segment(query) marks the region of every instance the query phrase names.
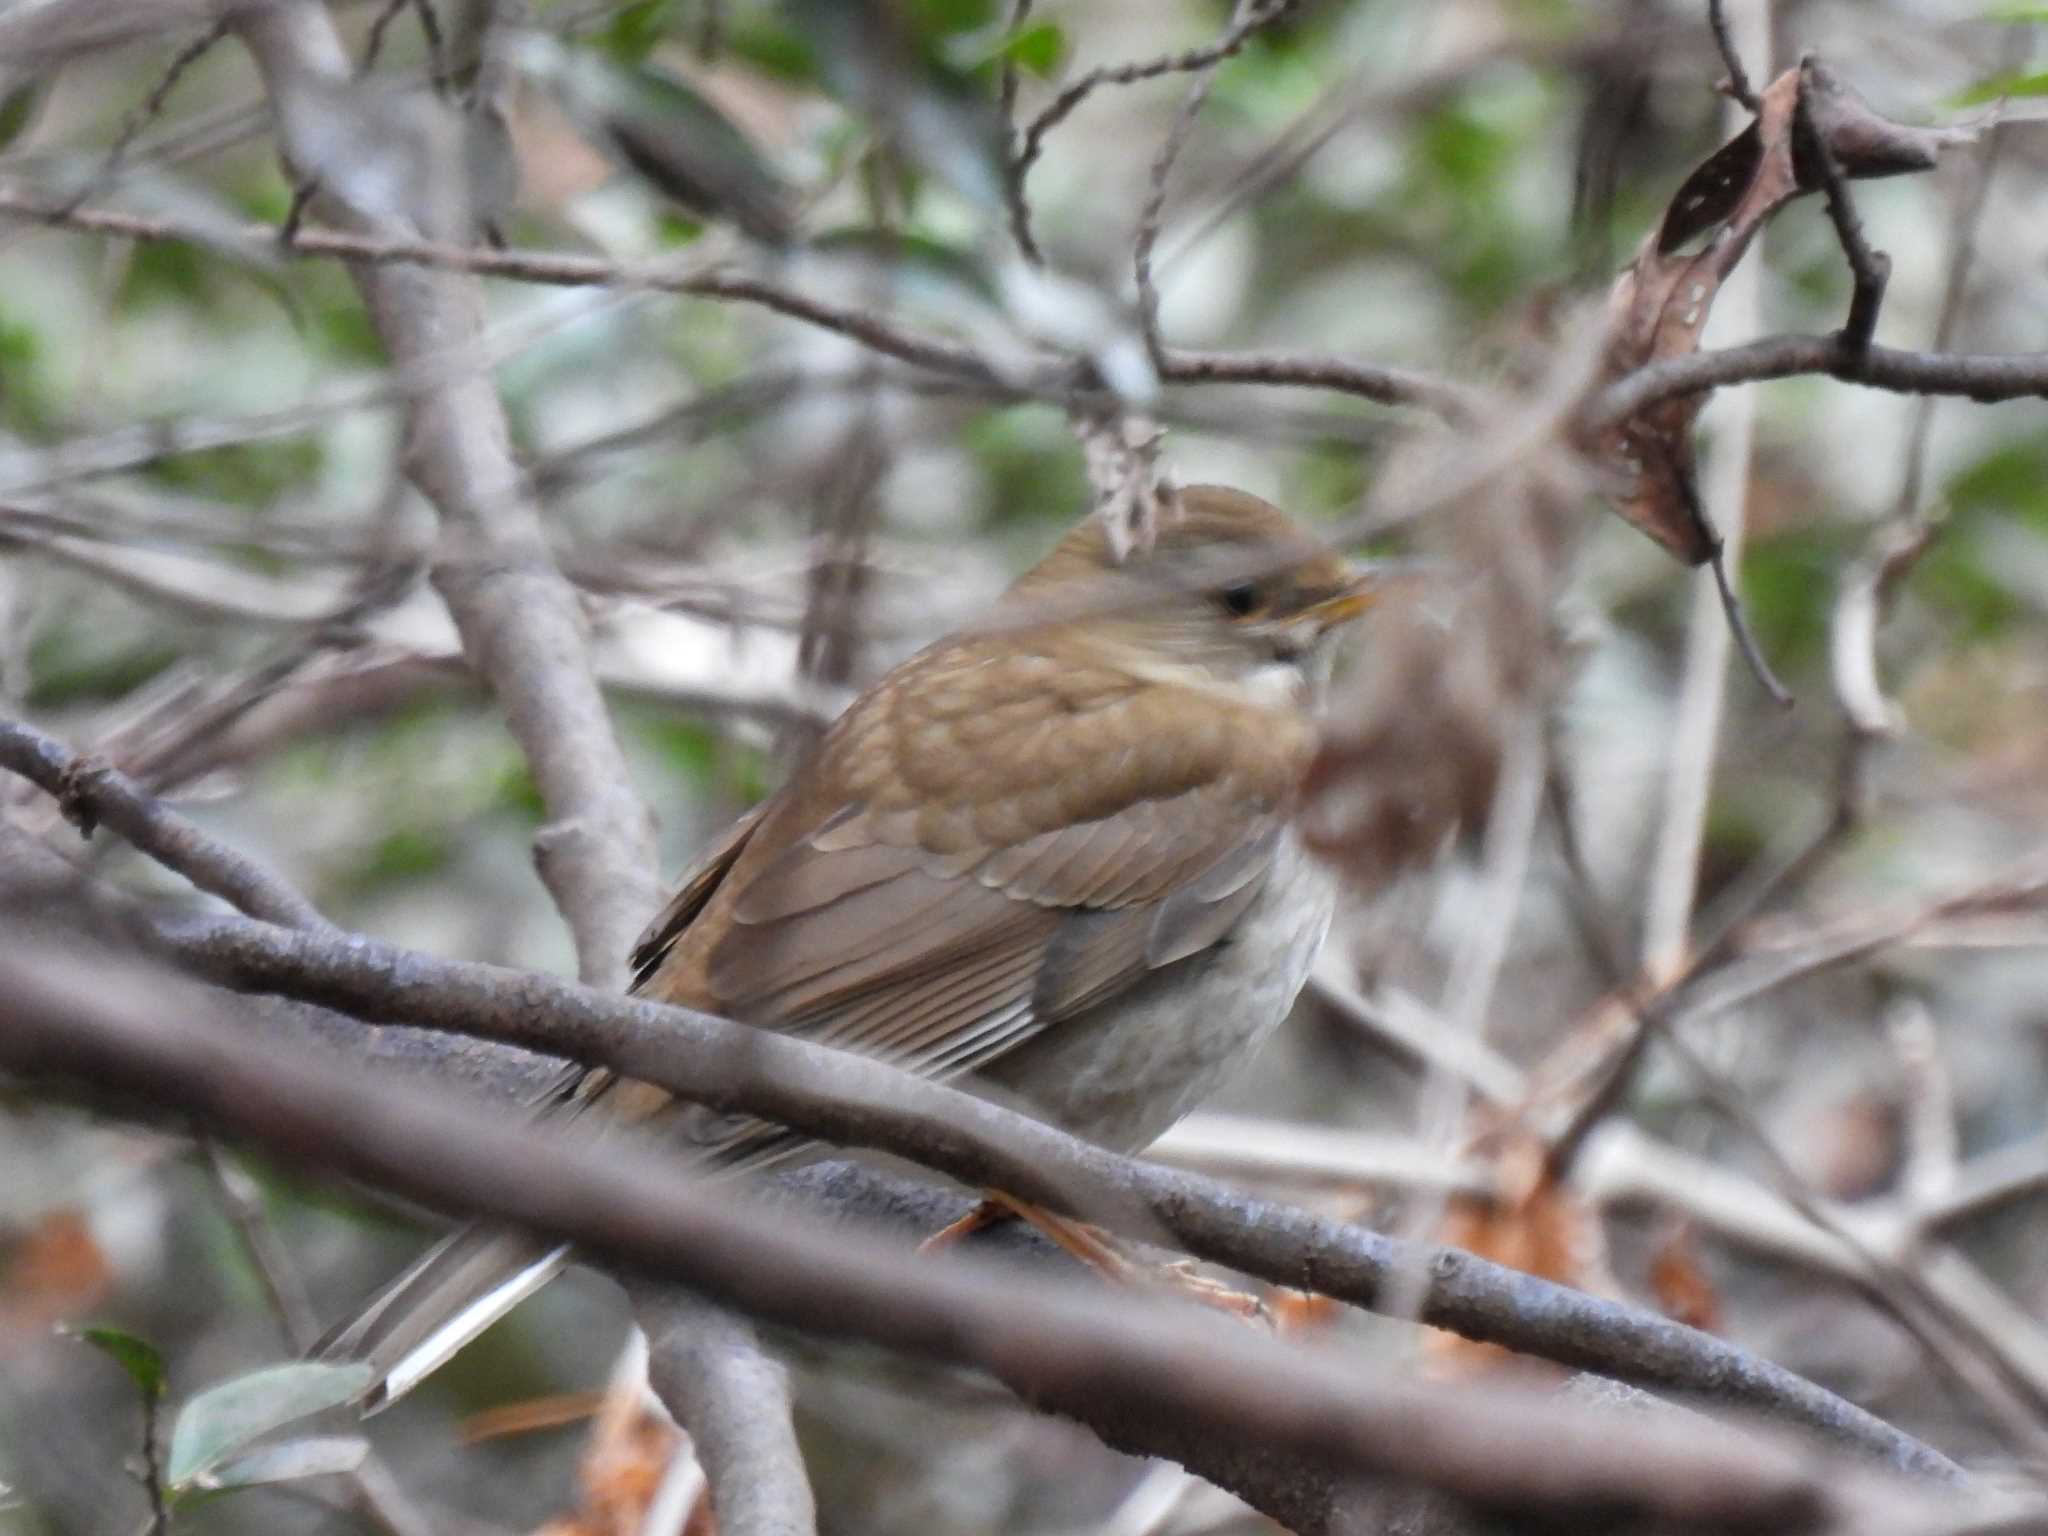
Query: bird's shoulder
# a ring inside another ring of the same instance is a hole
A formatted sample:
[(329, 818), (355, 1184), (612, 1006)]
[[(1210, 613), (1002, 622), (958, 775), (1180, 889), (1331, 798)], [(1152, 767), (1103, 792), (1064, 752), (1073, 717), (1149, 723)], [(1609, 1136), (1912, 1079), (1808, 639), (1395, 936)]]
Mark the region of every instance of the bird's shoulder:
[(850, 706), (822, 745), (815, 777), (833, 811), (858, 806), (865, 831), (878, 840), (944, 855), (1012, 845), (1049, 831), (1103, 820), (1147, 803), (1178, 802), (1191, 795), (1216, 806), (1242, 806), (1247, 814), (1278, 810), (1292, 797), (1315, 747), (1314, 723), (1299, 709), (1197, 689), (1043, 643), (987, 638), (939, 644), (909, 661)]

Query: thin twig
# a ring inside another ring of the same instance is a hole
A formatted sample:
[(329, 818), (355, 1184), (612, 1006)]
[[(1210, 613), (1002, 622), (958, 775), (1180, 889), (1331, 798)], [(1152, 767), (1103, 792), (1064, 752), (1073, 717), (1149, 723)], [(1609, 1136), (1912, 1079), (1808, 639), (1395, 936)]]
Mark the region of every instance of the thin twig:
[(202, 1135), (198, 1140), (199, 1153), (219, 1201), (236, 1232), (288, 1349), (295, 1355), (305, 1352), (319, 1336), (320, 1326), (301, 1279), (263, 1209), (260, 1191), (248, 1174), (210, 1139)]
[(368, 27), (363, 55), (357, 66), (358, 75), (367, 75), (374, 67), (381, 54), (387, 31), (399, 15), (413, 0), (385, 0)]
[[(1958, 396), (1984, 403), (2048, 396), (2048, 352), (1953, 354), (1873, 346), (1859, 355), (1844, 346), (1840, 337), (1788, 334), (1656, 361), (1623, 376), (1583, 402), (1578, 415), (1588, 433), (1624, 420), (1663, 400), (1727, 386), (1816, 374), (1895, 393)], [(403, 239), (373, 239), (330, 229), (301, 232), (292, 253), (382, 264), (411, 264), (543, 284), (670, 292), (755, 303), (844, 335), (917, 366), (994, 382), (991, 364), (967, 347), (909, 330), (896, 321), (802, 295), (761, 278), (737, 277), (727, 271), (622, 263), (576, 254), (459, 246)], [(1419, 405), (1455, 420), (1481, 397), (1438, 377), (1313, 353), (1169, 351), (1161, 374), (1168, 382), (1196, 384), (1267, 384), (1329, 390), (1387, 403)], [(35, 200), (0, 193), (0, 215), (133, 239), (191, 241), (200, 234), (169, 220), (94, 209), (66, 210)], [(1066, 398), (1076, 386), (1073, 366), (1058, 362), (1044, 378), (1009, 380), (1010, 390)], [(252, 246), (275, 247), (278, 229), (256, 224), (240, 236)]]
[(162, 114), (172, 93), (188, 71), (227, 36), (230, 24), (223, 20), (214, 23), (176, 52), (165, 67), (145, 101), (126, 116), (97, 176), (74, 197), (74, 205), (80, 204), (106, 186), (123, 168), (136, 140), (143, 131)]
[(68, 818), (85, 833), (102, 822), (148, 856), (252, 917), (294, 928), (332, 932), (332, 925), (299, 893), (262, 864), (208, 837), (195, 825), (150, 796), (125, 775), (103, 761), (75, 756), (59, 743), (22, 723), (0, 721), (0, 765), (27, 778), (56, 798)]
[[(321, 1330), (298, 1270), (270, 1222), (254, 1182), (211, 1138), (202, 1133), (197, 1143), (216, 1195), (236, 1232), (288, 1349), (295, 1355), (303, 1355), (318, 1338)], [(382, 1465), (373, 1458), (344, 1475), (357, 1508), (386, 1536), (432, 1536), (432, 1527)]]
[(1013, 231), (1026, 258), (1038, 262), (1041, 254), (1029, 227), (1028, 208), (1021, 188), (1042, 153), (1046, 137), (1095, 90), (1106, 85), (1126, 85), (1174, 74), (1209, 70), (1239, 52), (1253, 32), (1291, 5), (1295, 0), (1243, 0), (1230, 27), (1215, 43), (1147, 60), (1092, 68), (1064, 89), (1029, 123), (1014, 163)]
[(1709, 21), (1716, 47), (1723, 61), (1727, 74), (1721, 88), (1727, 96), (1752, 113), (1758, 110), (1759, 100), (1750, 82), (1730, 31), (1724, 9), (1724, 0), (1708, 0)]
[[(1024, 189), (1024, 168), (1020, 159), (1019, 133), (1015, 121), (1019, 74), (1015, 58), (1006, 51), (999, 78), (997, 109), (1004, 154), (1004, 190), (1007, 214), (1013, 240), (1024, 259), (1034, 265), (1042, 265), (1042, 257), (1030, 229), (1030, 212)], [(1006, 32), (1013, 40), (1029, 18), (1035, 0), (1012, 0)]]
[(1718, 597), (1727, 625), (1748, 668), (1776, 706), (1790, 709), (1796, 702), (1795, 698), (1773, 673), (1747, 620), (1746, 614), (1729, 573), (1725, 546), (1717, 545), (1708, 562), (1714, 578)]
[(144, 1486), (150, 1509), (148, 1529), (152, 1536), (170, 1536), (170, 1518), (166, 1497), (160, 1445), (160, 1390), (146, 1387), (141, 1393), (142, 1423), (140, 1480)]
[(1171, 172), (1213, 87), (1217, 65), (1239, 52), (1253, 32), (1285, 15), (1295, 0), (1238, 0), (1229, 27), (1207, 61), (1200, 66), (1151, 165), (1133, 247), (1133, 267), (1137, 293), (1139, 320), (1146, 347), (1155, 367), (1164, 363), (1164, 347), (1159, 330), (1159, 296), (1151, 267)]
[(1891, 270), (1890, 256), (1869, 247), (1845, 177), (1828, 141), (1816, 126), (1812, 104), (1814, 55), (1809, 53), (1801, 58), (1793, 124), (1795, 147), (1818, 175), (1823, 188), (1827, 210), (1855, 282), (1849, 314), (1839, 337), (1852, 357), (1868, 354)]
[[(1922, 507), (1926, 460), (1936, 402), (1931, 395), (1914, 399), (1907, 429), (1898, 493), (1888, 519), (1872, 536), (1866, 550), (1844, 575), (1830, 625), (1830, 662), (1836, 695), (1852, 730), (1851, 750), (1861, 752), (1870, 742), (1896, 733), (1902, 721), (1884, 690), (1875, 653), (1886, 601), (1934, 542), (1940, 525), (1934, 511)], [(1945, 351), (1953, 342), (1973, 266), (1979, 230), (2005, 139), (2002, 125), (1994, 124), (1987, 134), (1977, 170), (1954, 227), (1933, 343), (1935, 351)]]

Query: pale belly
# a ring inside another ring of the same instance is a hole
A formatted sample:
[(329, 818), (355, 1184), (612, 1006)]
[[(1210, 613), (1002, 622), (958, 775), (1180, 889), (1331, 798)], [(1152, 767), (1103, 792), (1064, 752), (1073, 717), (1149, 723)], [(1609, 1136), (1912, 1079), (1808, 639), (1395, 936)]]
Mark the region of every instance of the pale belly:
[(1303, 985), (1329, 927), (1334, 906), (1335, 880), (1288, 835), (1281, 842), (1264, 888), (1221, 944), (1158, 972), (1093, 1010), (1057, 1024), (991, 1065), (977, 1079), (1075, 1134), (1120, 1151), (1140, 1151), (1224, 1084), (1283, 1020)]

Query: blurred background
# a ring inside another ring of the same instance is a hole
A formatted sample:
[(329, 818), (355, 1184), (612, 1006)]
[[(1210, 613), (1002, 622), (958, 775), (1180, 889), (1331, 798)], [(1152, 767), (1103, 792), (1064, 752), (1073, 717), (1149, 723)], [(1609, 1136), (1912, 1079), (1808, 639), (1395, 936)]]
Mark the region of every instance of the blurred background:
[[(1763, 654), (1798, 702), (1781, 710), (1731, 652), (1712, 589), (1511, 430), (1583, 376), (1585, 324), (1688, 174), (1737, 129), (1703, 5), (1672, 0), (1305, 0), (1223, 58), (1165, 185), (1152, 261), (1171, 348), (1320, 352), (1494, 389), (1505, 416), (1455, 427), (1335, 391), (1171, 385), (1146, 402), (1172, 479), (1241, 485), (1379, 552), (1428, 556), (1443, 579), (1365, 628), (1339, 692), (1310, 822), (1353, 882), (1316, 986), (1253, 1070), (1158, 1153), (1405, 1234), (1445, 1239), (1720, 1330), (1965, 1458), (2004, 1463), (2048, 1396), (2048, 977), (2039, 857), (2048, 820), (2048, 426), (2038, 402), (1937, 404), (1811, 376), (1723, 391), (1701, 419), (1702, 485)], [(559, 563), (583, 595), (609, 697), (671, 871), (777, 781), (849, 692), (983, 605), (1092, 504), (1084, 451), (1067, 411), (1026, 377), (1047, 351), (1144, 371), (1131, 253), (1190, 72), (1107, 80), (1049, 125), (1020, 189), (1006, 183), (1037, 119), (1093, 68), (1165, 62), (1231, 34), (1231, 7), (1204, 0), (536, 3), (524, 19), (444, 1), (331, 8), (362, 70), (358, 97), (325, 123), (335, 177), (392, 175), (415, 102), (445, 99), (478, 123), (460, 195), (506, 246), (602, 257), (624, 277), (589, 287), (489, 278), (491, 361)], [(402, 391), (340, 265), (245, 239), (295, 205), (254, 67), (200, 12), (78, 3), (64, 37), (0, 65), (0, 708), (109, 758), (236, 846), (261, 853), (343, 927), (450, 955), (573, 973), (569, 936), (530, 865), (539, 796), (425, 573), (439, 535), (401, 466)], [(162, 1352), (173, 1398), (291, 1354), (249, 1243), (259, 1217), (327, 1323), (417, 1252), (424, 1229), (266, 1166), (12, 1095), (0, 1099), (0, 1532), (107, 1532), (143, 1520), (133, 1384), (53, 1325), (109, 1322)], [(1759, 85), (1812, 47), (1883, 114), (1913, 124), (1970, 123), (2010, 91), (2007, 122), (1922, 175), (1856, 184), (1866, 233), (1893, 261), (1880, 342), (1981, 352), (2048, 348), (2048, 144), (2028, 116), (2039, 11), (1976, 0), (1731, 0), (1735, 36)], [(673, 1438), (615, 1393), (626, 1311), (608, 1281), (573, 1274), (369, 1431), (394, 1502), (368, 1515), (322, 1479), (219, 1498), (179, 1515), (187, 1530), (639, 1531)], [(808, 1372), (800, 1412), (826, 1530), (1166, 1533), (1270, 1528), (1176, 1468), (1140, 1466), (968, 1384), (909, 1381), (865, 1359)], [(1773, 220), (1714, 308), (1708, 346), (1841, 323), (1850, 274), (1817, 198)], [(1017, 387), (964, 384), (759, 305), (649, 291), (633, 271), (695, 258), (974, 349)], [(190, 892), (105, 834), (83, 846), (43, 796), (9, 779), (0, 812), (112, 881), (178, 901)], [(1315, 1316), (1341, 1344), (1434, 1373), (1503, 1370), (1505, 1362), (1391, 1325)], [(172, 226), (178, 239), (50, 227), (83, 209)], [(1017, 258), (1016, 199), (1046, 265)], [(1901, 1326), (1901, 1289), (1940, 1326)]]

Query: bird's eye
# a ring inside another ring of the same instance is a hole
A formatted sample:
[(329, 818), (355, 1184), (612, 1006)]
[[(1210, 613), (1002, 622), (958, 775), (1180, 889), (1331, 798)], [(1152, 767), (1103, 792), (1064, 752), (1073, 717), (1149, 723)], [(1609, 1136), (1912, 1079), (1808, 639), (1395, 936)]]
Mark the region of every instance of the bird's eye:
[(1242, 618), (1251, 614), (1257, 606), (1258, 594), (1255, 584), (1246, 582), (1231, 585), (1220, 590), (1217, 594), (1217, 600), (1227, 613), (1234, 617)]

